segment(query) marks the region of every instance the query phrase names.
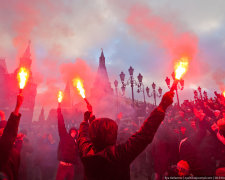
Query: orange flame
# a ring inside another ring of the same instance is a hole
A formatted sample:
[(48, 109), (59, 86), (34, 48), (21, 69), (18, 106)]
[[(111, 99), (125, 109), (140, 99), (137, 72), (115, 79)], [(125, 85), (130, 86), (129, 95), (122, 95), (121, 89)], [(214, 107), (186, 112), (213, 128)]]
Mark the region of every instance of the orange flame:
[(188, 67), (189, 61), (188, 63), (188, 58), (186, 57), (182, 57), (179, 62), (175, 65), (175, 78), (178, 80), (180, 80), (185, 73), (186, 73)]
[(225, 89), (223, 92), (223, 96), (225, 97)]
[(60, 91), (58, 93), (58, 102), (61, 103), (63, 98), (63, 93), (64, 92)]
[(85, 89), (83, 88), (83, 84), (81, 80), (79, 79), (74, 79), (73, 82), (74, 87), (76, 87), (83, 99), (84, 97), (85, 99)]
[(29, 72), (25, 67), (21, 67), (19, 70), (18, 75), (17, 73), (17, 78), (19, 82), (19, 85), (20, 89), (23, 89), (25, 86), (29, 77)]

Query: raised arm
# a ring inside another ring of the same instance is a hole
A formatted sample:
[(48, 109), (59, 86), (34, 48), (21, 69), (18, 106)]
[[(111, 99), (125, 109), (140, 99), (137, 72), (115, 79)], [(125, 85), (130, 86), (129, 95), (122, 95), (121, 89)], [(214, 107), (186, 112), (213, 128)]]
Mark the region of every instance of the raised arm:
[(21, 106), (23, 101), (23, 97), (20, 93), (17, 97), (17, 102), (15, 110), (11, 114), (7, 122), (6, 126), (4, 130), (1, 138), (0, 139), (0, 162), (3, 163), (7, 161), (9, 156), (9, 154), (12, 148), (17, 136), (19, 123), (20, 121), (21, 114), (19, 112)]
[(90, 139), (89, 138), (88, 132), (89, 126), (88, 120), (90, 119), (91, 112), (87, 111), (88, 112), (85, 112), (84, 116), (84, 120), (81, 122), (79, 130), (78, 141), (78, 146), (80, 153), (81, 157), (85, 156), (91, 149), (93, 146), (93, 145)]
[(147, 146), (147, 145), (151, 143), (158, 128), (162, 121), (163, 121), (167, 107), (172, 104), (173, 100), (174, 93), (172, 92), (167, 92), (163, 97), (161, 102), (160, 104), (150, 115), (144, 122), (139, 131), (134, 134), (128, 139), (126, 143), (118, 145), (116, 148), (116, 156), (123, 162), (130, 164)]
[(61, 111), (61, 107), (58, 107), (57, 111), (58, 123), (58, 129), (59, 137), (62, 138), (68, 135), (65, 125), (64, 119), (62, 114)]

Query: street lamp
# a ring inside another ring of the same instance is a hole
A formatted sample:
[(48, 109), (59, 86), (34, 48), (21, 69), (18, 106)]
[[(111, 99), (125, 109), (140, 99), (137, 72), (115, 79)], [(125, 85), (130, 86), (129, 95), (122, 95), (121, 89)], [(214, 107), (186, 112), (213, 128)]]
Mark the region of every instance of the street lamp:
[(203, 99), (201, 89), (200, 85), (198, 88), (198, 90), (200, 95), (201, 101)]
[[(184, 86), (184, 80), (182, 79), (179, 80), (180, 86), (177, 85), (175, 88), (176, 93), (177, 97), (177, 101), (179, 107), (180, 106), (178, 92), (178, 88), (181, 90), (183, 90)], [(171, 89), (170, 84), (170, 78), (166, 77), (166, 79), (165, 80), (167, 85), (169, 89)], [(171, 76), (172, 76), (172, 77), (175, 82), (175, 73), (173, 72)]]
[(146, 87), (146, 90), (148, 97), (152, 97), (153, 95), (154, 99), (154, 103), (156, 107), (156, 97), (158, 97), (156, 96), (161, 97), (162, 93), (162, 88), (160, 87), (159, 86), (158, 93), (157, 95), (156, 89), (156, 83), (155, 85), (154, 81), (152, 85), (153, 91), (150, 95), (150, 91), (149, 87)]
[(203, 92), (204, 98), (204, 100), (208, 100), (208, 96), (206, 91)]
[(130, 84), (131, 84), (132, 94), (132, 103), (134, 107), (134, 94), (133, 89), (135, 84), (137, 84), (133, 77), (133, 74), (134, 70), (130, 65), (130, 69), (129, 67), (128, 71), (130, 75), (130, 77), (126, 83), (124, 82), (125, 80), (125, 75), (122, 71), (120, 74), (120, 78), (122, 83), (122, 87), (121, 88), (124, 95), (125, 92), (125, 87)]
[(197, 90), (194, 90), (194, 99), (197, 100), (198, 100), (198, 94)]
[(140, 93), (142, 91), (143, 92), (144, 102), (145, 108), (146, 106), (145, 93), (144, 85), (142, 81), (143, 80), (143, 76), (139, 73), (139, 75), (137, 76), (139, 84), (138, 82), (138, 88), (137, 92)]
[(115, 79), (114, 84), (117, 98), (116, 102), (117, 110), (117, 115), (118, 113), (118, 81), (116, 80)]

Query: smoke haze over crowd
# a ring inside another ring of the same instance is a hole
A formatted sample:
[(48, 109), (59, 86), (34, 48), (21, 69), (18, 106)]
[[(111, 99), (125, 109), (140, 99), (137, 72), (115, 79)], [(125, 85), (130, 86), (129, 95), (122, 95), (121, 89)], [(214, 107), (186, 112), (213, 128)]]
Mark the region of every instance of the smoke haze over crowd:
[[(173, 70), (173, 62), (183, 55), (191, 57), (191, 64), (185, 78), (185, 87), (181, 99), (188, 99), (193, 97), (193, 88), (201, 87), (206, 90), (224, 90), (225, 86), (224, 74), (225, 68), (225, 56), (224, 52), (225, 46), (225, 13), (223, 8), (225, 4), (224, 0), (184, 1), (175, 0), (172, 4), (169, 0), (152, 1), (142, 0), (121, 1), (103, 0), (92, 1), (46, 0), (28, 0), (16, 1), (0, 0), (0, 37), (1, 41), (0, 48), (0, 56), (5, 57), (9, 73), (13, 71), (18, 65), (19, 58), (23, 53), (29, 40), (31, 40), (32, 66), (33, 77), (38, 84), (38, 94), (36, 98), (36, 104), (39, 114), (40, 106), (52, 107), (57, 104), (56, 94), (59, 89), (64, 90), (66, 82), (74, 76), (78, 76), (83, 79), (88, 94), (92, 86), (98, 66), (98, 59), (103, 47), (106, 60), (106, 64), (112, 88), (114, 79), (119, 80), (119, 72), (124, 71), (128, 79), (128, 69), (130, 65), (134, 67), (134, 73), (135, 79), (139, 72), (143, 75), (144, 83), (149, 86), (154, 82), (166, 91), (165, 77), (170, 75)], [(142, 96), (135, 95), (141, 100)]]

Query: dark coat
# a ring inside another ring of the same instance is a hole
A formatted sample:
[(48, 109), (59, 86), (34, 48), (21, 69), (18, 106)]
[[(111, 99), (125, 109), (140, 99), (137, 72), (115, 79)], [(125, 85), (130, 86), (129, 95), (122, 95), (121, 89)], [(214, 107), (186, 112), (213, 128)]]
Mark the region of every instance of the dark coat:
[(63, 161), (69, 163), (75, 164), (77, 162), (78, 154), (78, 149), (77, 144), (75, 140), (67, 131), (65, 127), (64, 119), (60, 110), (58, 110), (58, 129), (60, 140), (58, 148), (58, 159), (59, 161)]
[(11, 113), (6, 126), (3, 133), (2, 137), (0, 139), (0, 171), (6, 174), (7, 175), (9, 180), (16, 180), (18, 179), (18, 175), (20, 160), (20, 152), (19, 150), (14, 144), (17, 136), (19, 123), (21, 115), (20, 114), (17, 116), (13, 113)]
[(180, 158), (188, 162), (190, 166), (191, 173), (195, 176), (215, 176), (216, 170), (216, 168), (224, 167), (225, 163), (225, 145), (220, 142), (217, 138), (216, 134), (213, 132), (207, 136), (206, 129), (208, 126), (207, 122), (203, 121), (200, 125), (200, 127), (197, 133), (190, 137), (185, 140), (180, 146)]
[(82, 162), (84, 166), (86, 179), (91, 180), (130, 180), (130, 165), (133, 160), (146, 148), (148, 144), (152, 142), (154, 136), (165, 115), (165, 113), (155, 109), (151, 114), (144, 122), (142, 126), (139, 131), (132, 135), (125, 143), (117, 145), (109, 146), (99, 152), (98, 153), (93, 145), (88, 136), (89, 123), (84, 121), (81, 123), (79, 131), (78, 144), (79, 149)]

